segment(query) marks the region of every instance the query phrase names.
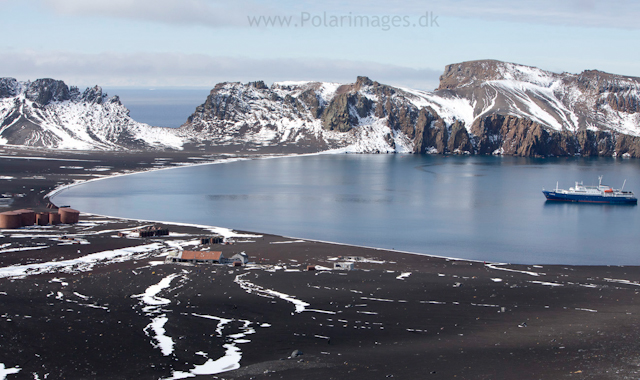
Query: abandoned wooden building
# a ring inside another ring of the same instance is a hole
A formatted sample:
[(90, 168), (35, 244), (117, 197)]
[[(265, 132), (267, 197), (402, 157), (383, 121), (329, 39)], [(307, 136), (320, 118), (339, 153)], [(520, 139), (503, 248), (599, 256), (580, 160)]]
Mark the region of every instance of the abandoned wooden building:
[(220, 264), (224, 258), (222, 252), (218, 251), (185, 251), (187, 250), (181, 252), (181, 254), (177, 256), (170, 257), (170, 261), (175, 262), (199, 263)]

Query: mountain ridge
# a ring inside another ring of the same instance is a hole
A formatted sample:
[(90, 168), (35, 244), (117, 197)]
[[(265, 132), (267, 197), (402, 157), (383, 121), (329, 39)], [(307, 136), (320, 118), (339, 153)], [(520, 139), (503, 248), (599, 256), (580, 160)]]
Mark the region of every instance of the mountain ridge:
[(0, 78), (0, 144), (5, 144), (64, 149), (87, 150), (113, 150), (181, 148), (183, 142), (172, 133), (162, 128), (149, 126), (131, 119), (128, 109), (124, 107), (117, 96), (109, 97), (99, 86), (89, 87), (82, 94), (76, 86), (69, 87), (62, 81), (47, 78), (24, 82), (20, 82), (13, 78)]
[[(97, 86), (80, 93), (78, 89), (50, 79), (19, 83), (13, 78), (0, 78), (0, 142), (14, 144), (17, 140), (8, 138), (7, 128), (18, 116), (37, 124), (41, 113), (62, 104), (102, 109), (99, 126), (93, 127), (91, 117), (81, 123), (87, 131), (85, 141), (94, 140), (93, 149), (192, 149), (200, 151), (221, 148), (238, 151), (262, 151), (269, 149), (295, 153), (332, 150), (359, 153), (501, 154), (523, 156), (613, 156), (640, 157), (640, 78), (605, 73), (597, 70), (586, 70), (578, 74), (549, 72), (535, 67), (493, 60), (478, 60), (447, 65), (434, 92), (385, 85), (364, 76), (349, 84), (306, 81), (275, 82), (270, 87), (261, 81), (245, 83), (225, 82), (217, 84), (181, 127), (174, 130), (149, 126), (132, 121), (117, 97), (109, 97)], [(7, 98), (30, 107), (24, 112), (6, 106)], [(54, 143), (32, 138), (23, 138), (22, 145), (41, 143), (48, 147)], [(147, 140), (148, 135), (156, 135), (155, 141)], [(92, 112), (75, 110), (84, 116)]]

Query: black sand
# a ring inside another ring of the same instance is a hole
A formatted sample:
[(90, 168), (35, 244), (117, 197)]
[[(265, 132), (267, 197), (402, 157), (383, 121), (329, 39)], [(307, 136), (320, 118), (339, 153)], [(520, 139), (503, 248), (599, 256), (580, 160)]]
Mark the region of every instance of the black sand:
[[(240, 369), (198, 378), (248, 379), (253, 378), (300, 379), (559, 379), (633, 379), (640, 378), (639, 307), (640, 273), (639, 267), (617, 267), (496, 265), (308, 241), (278, 244), (291, 239), (268, 235), (232, 239), (235, 244), (210, 246), (228, 256), (245, 251), (257, 266), (241, 267), (160, 263), (175, 244), (211, 235), (207, 228), (167, 225), (173, 235), (155, 238), (117, 237), (117, 232), (151, 223), (83, 215), (79, 225), (0, 231), (0, 272), (13, 265), (41, 264), (81, 258), (93, 253), (156, 243), (158, 248), (118, 262), (97, 263), (93, 268), (66, 267), (70, 272), (36, 272), (19, 277), (0, 276), (0, 364), (21, 370), (6, 379), (156, 379), (170, 377), (176, 371), (188, 372), (198, 365), (223, 357), (231, 341), (241, 352)], [(1, 181), (2, 193), (25, 194), (3, 210), (27, 207), (42, 208), (46, 203), (42, 196), (59, 184), (92, 176), (160, 166), (152, 153), (121, 154), (103, 153), (84, 154), (4, 149), (0, 155), (45, 156), (99, 161), (55, 161), (0, 158), (0, 175), (15, 178)], [(167, 318), (164, 334), (174, 342), (172, 351), (165, 356), (148, 324), (161, 315)], [(137, 295), (175, 274), (168, 287), (157, 294), (169, 302), (149, 308)], [(305, 271), (308, 264), (331, 268), (338, 257), (361, 256), (353, 271)], [(195, 162), (193, 153), (162, 153), (160, 162)], [(211, 316), (229, 319), (222, 329)], [(308, 304), (303, 312), (295, 312), (298, 300)], [(84, 167), (76, 174), (60, 166)], [(15, 250), (42, 245), (48, 248), (33, 250)], [(288, 359), (294, 350), (302, 351), (302, 355)], [(110, 169), (97, 172), (88, 170), (97, 167)], [(54, 240), (64, 235), (75, 240)]]

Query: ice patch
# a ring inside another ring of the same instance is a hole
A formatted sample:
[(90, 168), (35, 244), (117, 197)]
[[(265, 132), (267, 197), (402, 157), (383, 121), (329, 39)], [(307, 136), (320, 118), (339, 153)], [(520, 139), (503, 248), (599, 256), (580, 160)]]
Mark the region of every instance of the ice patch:
[(359, 297), (364, 300), (369, 300), (383, 302), (395, 302), (394, 300), (388, 299), (375, 298), (365, 297)]
[(150, 336), (149, 330), (153, 330), (155, 342), (152, 341), (152, 345), (156, 348), (159, 348), (164, 356), (170, 356), (173, 352), (173, 348), (175, 344), (172, 338), (165, 335), (166, 329), (165, 331), (164, 326), (168, 320), (167, 316), (155, 317), (150, 324), (146, 326), (143, 330), (147, 336)]
[(564, 284), (548, 282), (538, 281), (528, 281), (528, 282), (536, 284), (539, 284), (547, 286), (556, 287), (560, 286), (564, 286)]
[(640, 283), (633, 281), (618, 279), (604, 278), (605, 281), (609, 282), (613, 282), (627, 285), (640, 286)]
[(301, 313), (305, 311), (309, 311), (323, 313), (335, 314), (335, 312), (312, 309), (306, 309), (310, 304), (298, 299), (293, 296), (270, 289), (266, 289), (261, 286), (254, 284), (247, 280), (243, 279), (248, 273), (236, 276), (234, 280), (240, 287), (249, 293), (252, 293), (263, 297), (272, 298), (277, 297), (293, 304), (294, 304), (296, 313)]
[(492, 269), (505, 271), (517, 273), (528, 274), (526, 275), (536, 276), (545, 275), (545, 273), (541, 273), (529, 271), (524, 271), (505, 268), (500, 267), (498, 266), (505, 265), (509, 265), (505, 263), (496, 263), (494, 264), (485, 264), (485, 266)]
[(2, 380), (6, 379), (6, 376), (9, 375), (19, 373), (22, 369), (18, 367), (8, 368), (2, 363), (0, 363), (0, 380)]
[[(256, 333), (254, 329), (250, 327), (252, 321), (242, 320), (238, 320), (244, 324), (240, 328), (242, 332), (230, 335), (227, 338), (228, 343), (222, 344), (225, 349), (225, 355), (215, 360), (209, 358), (207, 353), (200, 351), (195, 353), (208, 359), (204, 364), (196, 365), (189, 372), (179, 371), (174, 371), (171, 377), (165, 379), (168, 380), (173, 380), (194, 377), (198, 375), (212, 375), (240, 368), (240, 361), (242, 357), (242, 352), (236, 345), (251, 342), (244, 338), (248, 335)], [(235, 320), (208, 315), (204, 315), (192, 313), (191, 315), (196, 317), (215, 320), (218, 321), (216, 332), (218, 337), (223, 337), (223, 328)]]
[(294, 240), (292, 241), (283, 241), (271, 242), (268, 244), (282, 244), (299, 243), (303, 243), (306, 241), (304, 240)]
[(177, 274), (172, 274), (162, 279), (158, 284), (156, 284), (148, 287), (143, 294), (133, 295), (132, 298), (141, 298), (142, 302), (150, 306), (156, 306), (169, 304), (171, 301), (167, 299), (163, 298), (157, 296), (161, 291), (169, 287), (171, 282), (174, 278), (178, 276)]
[(48, 248), (48, 246), (37, 246), (35, 247), (26, 247), (16, 248), (6, 249), (0, 250), (0, 254), (4, 253), (13, 252), (25, 251), (32, 250), (36, 250)]
[[(170, 286), (172, 280), (178, 276), (178, 274), (172, 274), (162, 279), (158, 284), (149, 286), (145, 291), (145, 293), (131, 296), (133, 298), (140, 298), (143, 303), (148, 305), (142, 309), (147, 315), (152, 317), (152, 321), (143, 330), (146, 335), (152, 339), (151, 343), (155, 348), (159, 348), (164, 356), (170, 356), (173, 352), (173, 348), (175, 344), (172, 338), (166, 335), (164, 326), (168, 321), (168, 317), (162, 311), (161, 306), (169, 304), (171, 301), (165, 298), (157, 297), (159, 293)], [(162, 313), (161, 316), (157, 314)]]

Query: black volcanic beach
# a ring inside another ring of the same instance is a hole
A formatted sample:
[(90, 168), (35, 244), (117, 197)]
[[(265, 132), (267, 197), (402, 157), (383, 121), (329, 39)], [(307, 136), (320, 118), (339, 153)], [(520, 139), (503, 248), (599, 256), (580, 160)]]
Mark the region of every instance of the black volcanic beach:
[[(179, 378), (262, 379), (423, 379), (635, 379), (640, 377), (639, 330), (637, 322), (640, 268), (633, 266), (549, 266), (506, 264), (461, 260), (289, 238), (215, 227), (155, 223), (84, 214), (77, 225), (35, 226), (0, 231), (0, 379), (158, 379)], [(28, 208), (43, 212), (48, 201), (43, 196), (58, 186), (102, 176), (236, 158), (235, 152), (142, 152), (125, 153), (68, 152), (2, 147), (0, 154), (0, 186), (14, 201), (0, 211)], [(250, 260), (244, 266), (170, 263), (164, 259), (178, 251), (204, 249), (222, 252), (225, 258), (244, 252)], [(153, 225), (170, 230), (167, 236), (139, 237), (134, 230)], [(200, 239), (221, 233), (227, 244), (202, 245)], [(333, 270), (335, 263), (353, 263), (354, 270)], [(83, 171), (68, 171), (70, 166), (83, 166)]]

